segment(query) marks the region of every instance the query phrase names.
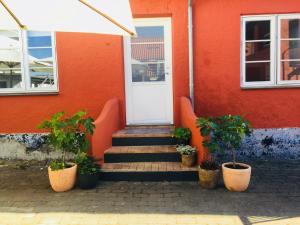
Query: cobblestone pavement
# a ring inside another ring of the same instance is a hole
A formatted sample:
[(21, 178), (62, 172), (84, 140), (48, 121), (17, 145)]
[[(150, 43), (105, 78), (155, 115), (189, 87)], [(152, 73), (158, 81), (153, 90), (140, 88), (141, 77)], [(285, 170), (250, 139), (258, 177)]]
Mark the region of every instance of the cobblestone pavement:
[(31, 225), (42, 224), (71, 224), (128, 225), (143, 224), (147, 225), (186, 224), (213, 225), (246, 225), (250, 224), (257, 225), (300, 225), (300, 161), (290, 162), (254, 162), (253, 174), (249, 190), (243, 193), (232, 193), (228, 191), (221, 185), (215, 190), (202, 190), (197, 182), (101, 182), (96, 190), (83, 190), (77, 189), (64, 193), (54, 193), (49, 186), (46, 170), (36, 166), (27, 167), (23, 165), (19, 166), (12, 165), (0, 165), (0, 225), (13, 224)]

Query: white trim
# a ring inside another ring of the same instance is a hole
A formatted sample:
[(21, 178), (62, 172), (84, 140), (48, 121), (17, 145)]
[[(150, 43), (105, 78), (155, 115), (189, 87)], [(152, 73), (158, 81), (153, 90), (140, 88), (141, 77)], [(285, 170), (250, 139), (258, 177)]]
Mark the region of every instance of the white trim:
[[(272, 88), (295, 87), (300, 87), (300, 81), (280, 81), (281, 72), (280, 70), (282, 61), (300, 61), (296, 59), (281, 60), (281, 47), (280, 49), (281, 40), (300, 40), (300, 38), (285, 39), (281, 39), (280, 35), (281, 33), (281, 26), (280, 19), (300, 19), (300, 14), (288, 14), (280, 15), (275, 14), (271, 15), (267, 15), (241, 16), (241, 89), (256, 88)], [(246, 41), (246, 22), (251, 21), (266, 21), (266, 20), (270, 21), (270, 39), (260, 40), (252, 40)], [(252, 61), (246, 61), (245, 52), (246, 47), (246, 43), (257, 42), (264, 42), (266, 41), (270, 41), (270, 60)], [(246, 82), (246, 63), (262, 63), (264, 62), (270, 62), (270, 81)]]
[[(19, 35), (21, 62), (20, 63), (21, 76), (22, 80), (21, 83), (21, 88), (6, 88), (0, 89), (0, 95), (13, 95), (42, 94), (49, 94), (58, 93), (59, 90), (58, 85), (57, 63), (56, 52), (56, 43), (55, 36), (56, 38), (55, 32), (49, 32), (51, 35), (51, 45), (53, 46), (34, 47), (29, 49), (33, 49), (51, 48), (52, 50), (53, 66), (52, 64), (51, 69), (53, 69), (53, 74), (54, 84), (52, 88), (31, 88), (30, 83), (29, 59), (28, 44), (27, 45), (28, 40), (27, 31), (23, 30), (22, 31), (18, 31)], [(43, 68), (44, 67), (39, 67), (39, 68)]]
[(169, 101), (170, 107), (170, 121), (164, 121), (166, 122), (158, 121), (136, 121), (132, 118), (133, 112), (131, 99), (133, 98), (131, 90), (132, 86), (143, 86), (154, 85), (152, 86), (159, 85), (165, 85), (165, 81), (163, 82), (142, 82), (132, 83), (132, 77), (131, 54), (131, 41), (130, 37), (123, 37), (124, 51), (124, 60), (125, 82), (126, 109), (126, 125), (140, 124), (138, 125), (147, 124), (174, 124), (173, 93), (172, 58), (172, 27), (171, 18), (165, 17), (161, 18), (146, 18), (134, 19), (135, 26), (149, 27), (154, 26), (159, 26), (164, 25), (164, 37), (170, 36), (170, 41), (168, 38), (167, 43), (164, 45), (165, 51), (170, 53), (170, 57), (165, 57), (165, 65), (170, 65), (165, 71), (166, 75), (165, 79), (169, 79), (168, 84), (169, 82), (169, 90), (168, 90), (170, 102)]

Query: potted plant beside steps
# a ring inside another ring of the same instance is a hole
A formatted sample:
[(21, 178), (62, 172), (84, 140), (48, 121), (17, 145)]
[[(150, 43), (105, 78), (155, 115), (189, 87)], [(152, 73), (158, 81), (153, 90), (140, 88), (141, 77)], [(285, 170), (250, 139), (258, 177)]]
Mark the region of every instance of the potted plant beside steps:
[(84, 152), (80, 152), (82, 153), (77, 154), (75, 160), (75, 161), (78, 166), (77, 185), (79, 187), (83, 189), (91, 189), (96, 187), (98, 183), (99, 179), (100, 166), (92, 156), (86, 155), (88, 154)]
[(38, 127), (41, 129), (45, 129), (50, 132), (48, 138), (47, 136), (47, 141), (49, 145), (53, 146), (56, 151), (61, 151), (61, 158), (57, 160), (52, 160), (48, 169), (48, 173), (51, 187), (54, 191), (59, 192), (63, 192), (72, 189), (75, 183), (76, 179), (77, 168), (77, 164), (71, 161), (66, 161), (66, 153), (78, 154), (83, 151), (87, 151), (89, 144), (88, 135), (92, 135), (95, 127), (93, 123), (94, 120), (90, 117), (86, 117), (86, 112), (80, 111), (69, 117), (65, 117), (65, 114), (63, 112), (59, 112), (53, 115), (50, 120), (46, 120), (41, 123)]
[(196, 152), (197, 152), (196, 148), (192, 147), (189, 145), (179, 145), (176, 147), (177, 153), (178, 151), (181, 155), (181, 157), (182, 165), (187, 167), (191, 167), (195, 164), (196, 160)]
[(191, 132), (189, 128), (179, 127), (177, 128), (175, 128), (172, 133), (172, 137), (176, 139), (176, 143), (179, 145), (189, 145), (189, 144), (191, 137)]
[(240, 146), (242, 141), (245, 136), (251, 136), (252, 130), (249, 122), (245, 120), (240, 116), (225, 115), (220, 117), (212, 118), (200, 118), (197, 120), (197, 124), (200, 128), (202, 136), (207, 137), (207, 139), (204, 146), (208, 148), (211, 152), (219, 151), (230, 150), (232, 157), (232, 162), (222, 163), (222, 170), (224, 182), (227, 189), (231, 191), (245, 191), (248, 187), (250, 181), (251, 175), (251, 168), (248, 164), (240, 163), (236, 162), (236, 151)]

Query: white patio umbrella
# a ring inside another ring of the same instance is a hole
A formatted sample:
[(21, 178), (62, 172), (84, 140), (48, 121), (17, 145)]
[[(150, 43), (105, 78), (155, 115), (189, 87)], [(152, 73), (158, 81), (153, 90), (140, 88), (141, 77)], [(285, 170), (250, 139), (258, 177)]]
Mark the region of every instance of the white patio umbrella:
[(0, 30), (11, 29), (20, 29), (47, 31), (78, 32), (123, 35), (135, 35), (135, 29), (132, 22), (132, 17), (129, 0), (0, 0)]

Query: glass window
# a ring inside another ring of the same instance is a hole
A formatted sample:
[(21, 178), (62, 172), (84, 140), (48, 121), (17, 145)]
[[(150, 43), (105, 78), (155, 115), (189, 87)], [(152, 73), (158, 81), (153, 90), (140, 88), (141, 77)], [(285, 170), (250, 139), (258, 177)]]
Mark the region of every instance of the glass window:
[(0, 89), (21, 89), (23, 80), (22, 79), (21, 64), (22, 60), (21, 51), (21, 47), (19, 33), (18, 31), (0, 31), (0, 78), (1, 84)]
[(243, 30), (242, 38), (242, 78), (241, 83), (242, 87), (270, 87), (294, 85), (300, 85), (300, 14), (291, 14), (289, 15), (252, 16), (246, 16), (242, 17)]
[(0, 33), (0, 93), (6, 93), (6, 91), (19, 93), (34, 91), (38, 90), (38, 92), (49, 91), (53, 91), (57, 90), (57, 84), (54, 55), (55, 54), (53, 40), (54, 36), (52, 32), (28, 31), (12, 31), (2, 30)]
[(164, 26), (153, 26), (151, 27), (136, 27), (137, 37), (131, 38), (131, 46), (132, 68), (132, 82), (152, 82), (165, 81), (165, 67), (164, 44)]
[(280, 44), (281, 47), (280, 52), (280, 80), (285, 81), (295, 81), (300, 80), (300, 19), (281, 19)]
[(266, 81), (270, 81), (270, 66), (271, 58), (270, 60), (271, 41), (270, 37), (271, 27), (271, 20), (264, 20), (262, 21), (250, 21), (245, 23), (246, 28), (245, 49), (245, 81), (248, 82)]

